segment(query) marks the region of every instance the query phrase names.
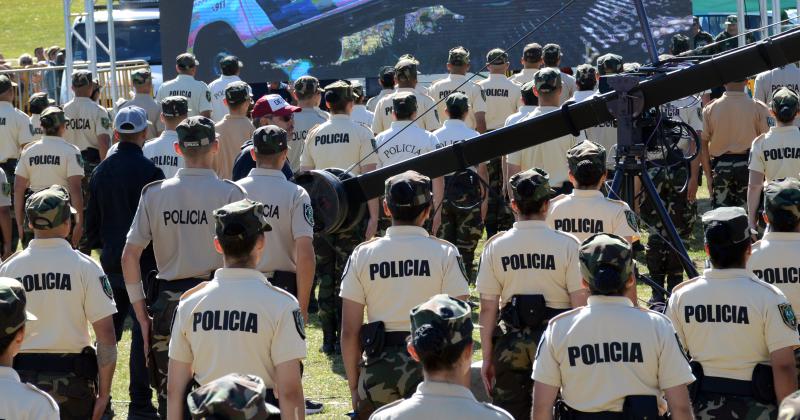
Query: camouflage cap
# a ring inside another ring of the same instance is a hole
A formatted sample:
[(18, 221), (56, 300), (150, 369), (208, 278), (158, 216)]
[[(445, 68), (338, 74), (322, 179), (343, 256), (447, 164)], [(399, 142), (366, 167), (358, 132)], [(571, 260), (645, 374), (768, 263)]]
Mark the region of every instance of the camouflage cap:
[(72, 87), (77, 88), (83, 87), (92, 84), (100, 85), (100, 83), (93, 77), (91, 72), (87, 70), (77, 70), (73, 72), (71, 82)]
[(562, 54), (560, 45), (553, 43), (549, 43), (551, 44), (546, 44), (543, 48), (543, 58), (547, 61), (555, 61), (561, 58)]
[(421, 304), (413, 308), (410, 313), (411, 327), (411, 336), (413, 345), (417, 346), (421, 340), (429, 340), (434, 337), (444, 341), (445, 346), (455, 345), (472, 338), (472, 333), (474, 328), (471, 317), (471, 309), (468, 303), (444, 294), (438, 294)]
[(23, 285), (16, 279), (5, 277), (0, 277), (0, 339), (5, 338), (15, 333), (24, 325), (26, 321), (34, 321), (38, 319), (31, 313), (26, 311), (26, 294)]
[(217, 419), (242, 420), (263, 420), (275, 415), (279, 415), (280, 411), (275, 407), (265, 402), (266, 394), (266, 387), (262, 379), (254, 375), (246, 375), (233, 373), (214, 380), (192, 391), (187, 397), (187, 402), (190, 414), (194, 420)]
[(602, 292), (611, 292), (619, 289), (630, 277), (633, 272), (633, 266), (632, 251), (629, 243), (623, 238), (613, 234), (599, 233), (588, 238), (580, 245), (579, 252), (580, 267), (583, 278), (590, 284), (592, 289)]
[(208, 146), (216, 140), (215, 126), (214, 121), (203, 116), (193, 116), (182, 121), (176, 128), (179, 145), (183, 148), (196, 148)]
[(406, 59), (402, 59), (398, 61), (394, 68), (394, 76), (397, 80), (402, 81), (407, 81), (416, 80), (417, 76), (417, 71), (418, 63), (414, 60)]
[(49, 98), (47, 93), (43, 92), (39, 92), (32, 95), (29, 99), (29, 109), (32, 114), (41, 114), (43, 110), (50, 106), (55, 105), (55, 101)]
[(793, 117), (796, 115), (800, 106), (800, 99), (798, 98), (798, 94), (788, 87), (780, 87), (773, 92), (771, 102), (770, 104), (773, 111), (780, 116), (785, 116), (786, 118)]
[(408, 53), (401, 56), (400, 56), (398, 60), (409, 60), (415, 62), (418, 66), (420, 63), (420, 61), (413, 55)]
[(670, 52), (675, 55), (677, 55), (692, 49), (691, 46), (690, 40), (687, 36), (680, 34), (675, 34), (671, 39)]
[(13, 87), (17, 87), (18, 85), (10, 78), (5, 74), (0, 74), (0, 94), (4, 93)]
[(237, 81), (229, 84), (224, 90), (225, 98), (229, 105), (237, 105), (245, 102), (251, 99), (251, 91), (250, 86), (246, 83), (241, 81)]
[(138, 85), (143, 85), (147, 83), (152, 77), (150, 69), (137, 69), (131, 73), (131, 80), (133, 84)]
[(188, 99), (183, 96), (170, 96), (165, 98), (161, 102), (161, 113), (166, 117), (175, 117), (184, 116), (188, 114)]
[(738, 24), (738, 19), (737, 15), (728, 15), (724, 23), (725, 25)]
[(61, 125), (66, 124), (67, 120), (64, 113), (62, 109), (56, 106), (50, 106), (40, 113), (40, 123), (43, 128), (53, 128)]
[(260, 126), (255, 130), (252, 136), (253, 144), (257, 154), (268, 155), (276, 154), (288, 149), (288, 133), (281, 128), (273, 125)]
[(213, 215), (215, 219), (215, 233), (217, 238), (221, 240), (242, 240), (272, 230), (264, 213), (264, 204), (248, 199), (244, 199), (226, 205), (214, 211)]
[(544, 68), (537, 71), (534, 76), (535, 89), (540, 93), (550, 93), (555, 91), (561, 86), (562, 82), (560, 72), (558, 69), (552, 68)]
[(240, 61), (238, 57), (231, 55), (223, 57), (219, 62), (220, 70), (226, 73), (231, 72), (235, 72), (244, 66), (242, 62)]
[(574, 173), (576, 172), (579, 165), (584, 162), (588, 162), (599, 167), (605, 167), (606, 163), (606, 149), (601, 145), (595, 142), (588, 140), (583, 140), (568, 150), (566, 155), (570, 171)]
[(795, 391), (795, 392), (784, 398), (780, 405), (778, 412), (778, 420), (795, 420), (800, 419), (800, 391)]
[(353, 92), (357, 99), (365, 97), (364, 96), (364, 87), (361, 82), (357, 80), (354, 80), (350, 82), (353, 90)]
[(408, 171), (388, 178), (385, 183), (385, 198), (390, 208), (419, 206), (430, 202), (432, 198), (431, 182), (430, 178), (415, 171)]
[(176, 58), (176, 64), (179, 68), (184, 69), (190, 69), (195, 67), (199, 65), (200, 63), (193, 54), (187, 52), (179, 55)]
[(497, 65), (508, 64), (509, 60), (508, 54), (503, 50), (499, 48), (495, 48), (488, 52), (486, 58), (486, 62), (490, 64)]
[(384, 86), (390, 86), (394, 84), (395, 72), (395, 67), (389, 66), (385, 66), (380, 69), (379, 74), (379, 78), (383, 83)]
[(451, 112), (456, 111), (456, 112), (460, 111), (462, 113), (466, 112), (469, 108), (469, 99), (464, 93), (460, 92), (454, 92), (448, 96), (445, 101), (446, 109)]
[(751, 237), (747, 215), (742, 207), (720, 207), (703, 214), (701, 219), (704, 226), (704, 235), (706, 244), (723, 245), (729, 245), (743, 242), (750, 239)]
[(533, 168), (513, 175), (510, 179), (509, 184), (515, 201), (522, 202), (531, 202), (542, 201), (553, 197), (557, 194), (551, 187), (549, 183), (549, 175), (543, 170), (539, 168)]
[(452, 65), (461, 66), (466, 65), (470, 63), (470, 54), (468, 50), (461, 46), (458, 46), (451, 49), (448, 54), (448, 63)]
[(542, 59), (543, 51), (542, 46), (537, 43), (530, 43), (525, 46), (523, 50), (523, 59), (527, 62), (534, 63), (539, 61)]
[(26, 200), (25, 211), (27, 217), (34, 229), (39, 230), (49, 230), (60, 226), (69, 219), (72, 214), (76, 214), (75, 210), (70, 204), (70, 196), (66, 188), (60, 185), (52, 185), (51, 187), (44, 189), (33, 194)]
[(791, 177), (778, 181), (770, 181), (764, 188), (764, 209), (770, 221), (781, 220), (794, 221), (796, 224), (800, 219), (800, 180)]
[(325, 101), (334, 104), (353, 101), (357, 99), (352, 85), (349, 81), (340, 80), (328, 85), (324, 88), (325, 94)]
[(294, 82), (294, 90), (298, 96), (305, 97), (309, 96), (315, 93), (320, 93), (324, 92), (320, 87), (318, 79), (312, 76), (305, 75), (299, 78)]
[(597, 58), (597, 69), (600, 75), (612, 74), (616, 74), (622, 72), (624, 63), (622, 57), (618, 55), (609, 53), (601, 56)]
[(585, 83), (589, 83), (596, 80), (597, 76), (597, 69), (590, 64), (582, 64), (577, 67), (575, 74), (575, 77), (577, 81)]
[(523, 100), (526, 105), (538, 105), (538, 98), (535, 93), (535, 81), (531, 81), (526, 83), (520, 88)]
[(411, 92), (398, 92), (392, 96), (392, 101), (394, 112), (398, 113), (402, 112), (410, 114), (417, 111), (417, 100), (415, 95)]

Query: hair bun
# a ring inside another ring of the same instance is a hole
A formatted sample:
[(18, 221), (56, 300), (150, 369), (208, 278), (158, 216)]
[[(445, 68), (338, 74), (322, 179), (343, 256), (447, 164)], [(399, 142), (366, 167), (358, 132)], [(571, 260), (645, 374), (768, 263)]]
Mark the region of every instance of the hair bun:
[(790, 120), (794, 118), (797, 111), (797, 107), (788, 105), (781, 105), (777, 113), (778, 117), (782, 120), (787, 121), (785, 120)]
[(430, 324), (426, 324), (416, 329), (413, 335), (413, 344), (415, 348), (421, 351), (439, 354), (447, 347), (447, 337), (441, 328), (437, 328)]
[(592, 282), (595, 289), (602, 293), (609, 293), (617, 291), (622, 287), (621, 280), (620, 281), (621, 273), (615, 267), (608, 265), (601, 265), (595, 274)]
[(516, 186), (516, 190), (519, 195), (523, 197), (529, 197), (533, 195), (536, 191), (536, 187), (532, 181), (528, 179), (525, 179)]

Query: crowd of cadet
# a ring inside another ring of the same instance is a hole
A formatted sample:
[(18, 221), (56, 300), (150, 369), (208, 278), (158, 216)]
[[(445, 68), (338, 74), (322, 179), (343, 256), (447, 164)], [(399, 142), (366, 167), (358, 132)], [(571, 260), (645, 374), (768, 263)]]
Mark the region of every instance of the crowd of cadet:
[[(151, 73), (140, 69), (130, 76), (135, 91), (112, 115), (92, 98), (100, 84), (85, 70), (70, 75), (74, 100), (57, 108), (44, 92), (31, 96), (29, 117), (13, 107), (16, 83), (0, 73), (0, 246), (0, 419), (99, 419), (112, 417), (111, 390), (124, 325), (132, 325), (128, 418), (300, 419), (325, 409), (304, 394), (302, 360), (307, 356), (306, 329), (310, 313), (317, 313), (323, 336), (320, 352), (343, 363), (355, 419), (657, 419), (776, 418), (800, 419), (796, 349), (800, 347), (794, 307), (800, 306), (800, 272), (794, 260), (800, 251), (800, 98), (800, 69), (793, 64), (660, 106), (660, 116), (687, 124), (700, 136), (700, 149), (687, 137), (666, 150), (651, 150), (647, 170), (680, 236), (688, 242), (697, 220), (702, 222), (707, 266), (699, 277), (687, 280), (653, 203), (643, 198), (630, 205), (608, 196), (607, 182), (613, 174), (618, 129), (612, 121), (434, 179), (412, 171), (386, 179), (384, 196), (369, 201), (366, 215), (345, 232), (317, 232), (310, 194), (291, 180), (296, 172), (334, 167), (360, 175), (556, 110), (568, 100), (579, 102), (596, 96), (600, 79), (637, 68), (616, 54), (605, 54), (573, 71), (562, 67), (559, 45), (526, 44), (519, 72), (508, 78), (511, 60), (505, 50), (493, 49), (484, 57), (489, 77), (467, 80), (473, 57), (464, 47), (451, 48), (446, 58), (447, 77), (426, 87), (418, 83), (419, 60), (408, 54), (378, 73), (382, 91), (368, 100), (360, 83), (341, 79), (323, 88), (314, 76), (302, 76), (289, 85), (269, 84), (270, 92), (256, 100), (238, 74), (243, 64), (233, 55), (219, 61), (222, 76), (208, 85), (194, 78), (199, 62), (189, 53), (176, 57), (177, 77), (163, 84), (153, 99)], [(735, 47), (735, 16), (715, 41), (694, 22), (691, 37), (674, 35), (669, 55), (715, 53)], [(637, 297), (635, 248), (646, 232), (644, 260), (649, 276), (664, 288), (654, 287), (650, 303)], [(712, 210), (698, 216), (697, 192), (702, 178), (709, 191)], [(481, 256), (474, 255), (484, 232), (487, 236)], [(480, 368), (472, 369), (474, 354), (480, 352)], [(473, 308), (479, 307), (478, 325), (473, 325)], [(675, 164), (697, 153), (690, 165)], [(663, 313), (644, 308), (659, 303)], [(99, 262), (89, 256), (99, 248)]]

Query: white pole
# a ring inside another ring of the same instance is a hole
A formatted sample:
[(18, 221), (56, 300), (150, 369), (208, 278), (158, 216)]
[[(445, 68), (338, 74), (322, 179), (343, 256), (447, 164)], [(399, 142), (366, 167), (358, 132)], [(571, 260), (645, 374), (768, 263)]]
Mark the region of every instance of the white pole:
[(92, 74), (93, 78), (97, 78), (97, 61), (96, 46), (97, 46), (95, 29), (94, 14), (94, 0), (85, 0), (85, 10), (86, 14), (85, 27), (86, 40), (88, 44), (87, 51), (87, 60), (89, 64), (89, 70)]
[(116, 60), (115, 32), (113, 14), (113, 0), (107, 0), (108, 42), (110, 69), (108, 81), (110, 85), (110, 92), (112, 100), (112, 107), (116, 113), (117, 107), (118, 92), (117, 89)]
[(768, 9), (767, 0), (759, 0), (760, 22), (759, 26), (766, 27), (761, 30), (761, 39), (765, 39), (765, 38), (769, 37), (769, 28), (767, 27), (768, 23)]
[(745, 45), (745, 36), (741, 35), (746, 31), (745, 25), (744, 0), (737, 0), (737, 16), (738, 22), (737, 27), (738, 25), (738, 46), (741, 47)]
[(781, 18), (781, 11), (780, 0), (772, 0), (773, 23), (775, 24), (774, 29), (775, 36), (781, 32), (781, 24), (779, 23), (782, 19)]
[[(68, 86), (64, 91), (64, 97), (60, 98), (60, 104), (64, 104), (70, 100), (71, 94), (70, 83), (73, 65), (72, 36), (73, 33), (72, 26), (70, 19), (71, 13), (71, 0), (63, 0), (64, 18), (65, 48), (65, 70), (62, 74), (62, 85)], [(59, 85), (58, 91), (61, 92), (62, 90)]]

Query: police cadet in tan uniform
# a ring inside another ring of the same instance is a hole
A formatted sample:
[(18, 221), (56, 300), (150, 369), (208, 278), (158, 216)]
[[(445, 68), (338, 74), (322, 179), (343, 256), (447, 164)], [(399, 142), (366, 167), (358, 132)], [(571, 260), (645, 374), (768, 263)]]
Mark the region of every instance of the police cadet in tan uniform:
[(761, 194), (765, 182), (792, 177), (797, 177), (800, 172), (800, 133), (795, 124), (800, 106), (800, 100), (797, 93), (786, 87), (782, 87), (775, 91), (770, 102), (770, 113), (776, 120), (776, 127), (770, 127), (769, 131), (755, 138), (750, 149), (749, 165), (749, 177), (747, 197), (747, 203), (748, 215), (752, 228), (756, 228), (757, 213), (761, 203)]
[[(800, 91), (800, 69), (796, 63), (789, 63), (787, 65), (763, 72), (758, 74), (755, 78), (753, 90), (753, 97), (766, 104), (769, 104), (775, 91), (782, 87), (786, 87), (796, 92)], [(800, 121), (796, 121), (795, 125), (800, 124)]]
[[(469, 127), (481, 133), (487, 132), (487, 119), (486, 115), (487, 107), (485, 94), (479, 85), (471, 81), (464, 83), (467, 79), (466, 74), (470, 68), (470, 53), (463, 47), (459, 46), (451, 49), (448, 55), (447, 68), (449, 76), (435, 82), (430, 86), (429, 93), (436, 102), (446, 98), (452, 93), (458, 91), (468, 95), (471, 111), (465, 121)], [(444, 116), (445, 106), (443, 101), (437, 105), (437, 113)]]
[(486, 388), (494, 403), (510, 412), (517, 418), (529, 418), (533, 383), (530, 377), (536, 347), (549, 319), (573, 307), (586, 305), (586, 294), (581, 282), (578, 258), (579, 243), (575, 237), (549, 228), (545, 221), (553, 191), (550, 187), (547, 174), (537, 168), (513, 175), (511, 180), (512, 198), (511, 205), (517, 215), (517, 221), (511, 230), (495, 235), (487, 241), (482, 256), (476, 286), (481, 298), (480, 320), (483, 363), (482, 376)]
[(393, 66), (385, 66), (380, 69), (378, 77), (378, 81), (382, 89), (377, 95), (369, 99), (366, 104), (367, 109), (373, 113), (377, 113), (377, 105), (383, 97), (394, 92), (395, 80), (395, 71)]
[(65, 141), (62, 137), (66, 131), (67, 122), (64, 111), (57, 107), (49, 107), (41, 113), (40, 121), (44, 131), (44, 137), (24, 150), (17, 165), (14, 186), (15, 196), (21, 199), (14, 202), (14, 209), (19, 237), (23, 239), (23, 245), (27, 247), (27, 242), (30, 238), (30, 232), (24, 214), (24, 199), (31, 194), (54, 185), (60, 185), (68, 189), (71, 199), (73, 208), (77, 209), (76, 221), (71, 239), (72, 245), (76, 246), (81, 237), (84, 202), (81, 190), (81, 184), (84, 174), (80, 152), (76, 146)]
[(365, 87), (357, 80), (353, 80), (351, 84), (355, 98), (353, 109), (351, 115), (352, 120), (364, 126), (369, 129), (371, 128), (374, 117), (374, 112), (367, 109), (366, 105)]
[[(572, 190), (572, 186), (569, 182), (568, 167), (566, 160), (567, 152), (577, 142), (577, 138), (570, 134), (566, 135), (539, 145), (527, 148), (506, 156), (508, 174), (515, 174), (522, 171), (534, 168), (540, 168), (549, 174), (551, 186), (559, 193), (568, 193)], [(536, 109), (525, 117), (523, 121), (554, 110), (558, 109), (562, 88), (562, 80), (557, 69), (545, 68), (536, 73), (534, 82), (539, 105)]]
[[(587, 139), (597, 142), (613, 155), (617, 145), (617, 122), (615, 119), (605, 122), (593, 127), (585, 129), (585, 135)], [(596, 63), (598, 81), (601, 76), (612, 76), (623, 72), (623, 58), (619, 55), (608, 53), (597, 58)], [(610, 165), (607, 169), (609, 178), (613, 178), (614, 165)], [(613, 159), (614, 155), (607, 158)]]
[(229, 84), (224, 91), (225, 97), (224, 101), (229, 112), (216, 123), (215, 130), (219, 137), (218, 141), (220, 150), (215, 159), (215, 171), (220, 179), (232, 179), (232, 170), (235, 159), (245, 141), (251, 138), (255, 127), (248, 117), (248, 110), (253, 103), (249, 85), (242, 81)]
[(725, 84), (725, 94), (704, 107), (702, 114), (703, 126), (700, 157), (712, 202), (712, 208), (727, 206), (745, 206), (747, 198), (748, 166), (749, 150), (755, 138), (767, 132), (772, 119), (765, 104), (748, 96), (744, 91), (746, 80)]
[(412, 93), (417, 99), (419, 115), (423, 115), (414, 123), (419, 127), (427, 131), (434, 131), (440, 127), (439, 119), (444, 117), (438, 114), (436, 109), (430, 110), (434, 105), (435, 101), (427, 95), (418, 91), (417, 78), (417, 74), (418, 62), (411, 59), (400, 59), (394, 67), (394, 76), (397, 87), (395, 91), (384, 96), (376, 105), (373, 123), (371, 127), (374, 134), (379, 134), (390, 128), (394, 120), (393, 98), (397, 95), (403, 93)]
[(87, 165), (85, 165), (86, 177), (90, 177), (93, 170), (105, 156), (111, 144), (112, 124), (107, 110), (91, 99), (91, 95), (96, 86), (101, 86), (88, 70), (76, 70), (72, 76), (72, 87), (75, 97), (69, 102), (63, 106), (65, 116), (68, 121), (64, 139), (78, 147)]
[[(166, 408), (167, 354), (172, 316), (181, 294), (208, 278), (214, 270), (222, 266), (222, 257), (214, 250), (212, 210), (245, 197), (244, 191), (231, 181), (219, 179), (211, 168), (219, 147), (214, 129), (214, 122), (205, 116), (189, 117), (177, 127), (178, 142), (175, 146), (184, 158), (186, 167), (179, 170), (175, 177), (149, 184), (143, 190), (122, 256), (122, 267), (129, 298), (141, 326), (145, 347), (148, 351), (148, 363), (159, 399), (159, 413), (164, 417)], [(157, 277), (149, 276), (146, 307), (139, 261), (143, 250), (152, 241), (158, 270)]]
[(695, 413), (698, 419), (739, 418), (771, 418), (776, 415), (778, 402), (797, 389), (794, 349), (800, 347), (795, 316), (791, 304), (779, 289), (760, 280), (745, 268), (751, 251), (751, 236), (745, 211), (740, 207), (721, 207), (703, 214), (705, 247), (711, 266), (700, 276), (682, 283), (674, 288), (667, 307), (667, 314), (673, 322), (679, 338), (691, 358), (698, 385), (692, 392)]
[(188, 53), (184, 53), (177, 56), (176, 61), (176, 70), (178, 74), (176, 78), (169, 81), (164, 82), (158, 91), (156, 98), (156, 102), (161, 103), (164, 98), (171, 96), (182, 96), (187, 98), (189, 106), (188, 117), (200, 115), (210, 118), (212, 110), (211, 99), (211, 93), (208, 87), (205, 83), (194, 78), (199, 64), (194, 55)]
[[(633, 271), (632, 250), (624, 239), (615, 235), (597, 234), (583, 242), (579, 250), (580, 268), (584, 284), (590, 292), (587, 305), (557, 316), (550, 321), (538, 347), (532, 375), (534, 382), (533, 419), (553, 419), (554, 404), (559, 419), (659, 419), (668, 410), (674, 420), (688, 420), (693, 418), (686, 385), (695, 380), (669, 319), (663, 314), (634, 306), (636, 281)], [(561, 401), (555, 403), (560, 389)], [(663, 391), (667, 405), (662, 398)]]
[(384, 406), (373, 414), (371, 420), (433, 419), (446, 420), (473, 420), (494, 419), (511, 420), (512, 416), (502, 409), (487, 403), (481, 403), (477, 401), (464, 380), (469, 374), (473, 350), (471, 308), (468, 303), (439, 293), (411, 311), (411, 340), (407, 347), (412, 358), (422, 364), (423, 368), (424, 381), (418, 385), (417, 390), (411, 397)]
[(172, 339), (169, 343), (169, 391), (168, 420), (183, 420), (187, 388), (192, 379), (201, 386), (232, 373), (253, 374), (263, 379), (268, 390), (267, 402), (279, 406), (285, 418), (301, 419), (305, 417), (300, 361), (306, 356), (305, 331), (303, 317), (296, 299), (287, 292), (270, 284), (266, 277), (255, 269), (263, 255), (266, 240), (264, 233), (271, 230), (263, 204), (244, 199), (224, 206), (214, 211), (215, 228), (214, 247), (223, 257), (225, 267), (216, 270), (211, 280), (200, 284), (182, 295), (174, 319)]
[[(40, 121), (40, 115), (47, 107), (55, 105), (55, 101), (48, 98), (47, 93), (42, 92), (31, 95), (29, 99), (29, 110), (31, 115), (29, 119), (32, 130), (32, 134), (31, 143), (40, 140), (44, 134)], [(0, 164), (0, 168), (4, 167)]]
[(175, 146), (178, 141), (178, 136), (175, 128), (187, 117), (188, 111), (188, 101), (185, 97), (179, 96), (165, 97), (161, 102), (161, 120), (163, 123), (164, 129), (159, 137), (150, 140), (145, 143), (142, 149), (143, 155), (152, 161), (156, 166), (162, 170), (166, 178), (171, 178), (185, 165), (183, 157), (179, 155)]
[(605, 167), (606, 151), (600, 144), (585, 140), (569, 150), (567, 155), (571, 182), (576, 185), (571, 194), (557, 198), (551, 203), (547, 219), (548, 225), (554, 229), (572, 234), (581, 242), (596, 233), (612, 233), (622, 237), (631, 242), (638, 240), (638, 226), (636, 216), (625, 202), (611, 199), (604, 196), (600, 189), (606, 177)]
[(117, 107), (119, 109), (128, 106), (137, 106), (145, 110), (149, 124), (147, 132), (148, 140), (157, 137), (163, 129), (160, 119), (161, 111), (161, 107), (153, 98), (152, 94), (153, 86), (151, 73), (149, 69), (137, 69), (130, 74), (134, 96)]
[(293, 94), (297, 102), (297, 106), (302, 109), (294, 115), (294, 128), (291, 132), (291, 140), (289, 144), (289, 162), (292, 169), (296, 171), (301, 165), (301, 159), (304, 149), (305, 141), (311, 129), (329, 120), (330, 114), (320, 109), (319, 106), (321, 99), (321, 94), (325, 92), (320, 87), (318, 79), (311, 76), (302, 76), (295, 81)]
[[(393, 224), (382, 238), (377, 238), (359, 245), (350, 257), (343, 277), (341, 295), (343, 302), (342, 337), (342, 355), (354, 409), (358, 417), (366, 419), (375, 409), (398, 399), (409, 397), (422, 379), (421, 366), (410, 357), (406, 349), (406, 340), (410, 333), (409, 311), (432, 296), (442, 293), (465, 300), (468, 295), (467, 279), (457, 249), (452, 244), (431, 236), (421, 227), (431, 212), (432, 195), (429, 178), (412, 171), (408, 171), (387, 179), (384, 207), (391, 215)], [(365, 308), (369, 324), (362, 325)]]
[(764, 197), (765, 221), (769, 224), (770, 228), (764, 235), (762, 239), (753, 245), (752, 254), (747, 262), (747, 269), (755, 274), (760, 279), (775, 286), (784, 293), (792, 307), (800, 307), (800, 289), (797, 284), (800, 280), (800, 270), (798, 270), (797, 257), (800, 250), (800, 182), (797, 178), (793, 177), (778, 181), (770, 181), (764, 189)]
[(562, 88), (559, 100), (559, 105), (561, 105), (574, 95), (576, 88), (575, 77), (560, 71), (561, 59), (563, 55), (560, 45), (551, 43), (544, 46), (543, 49), (543, 58), (545, 68), (551, 68), (559, 71), (562, 82)]
[[(62, 419), (88, 419), (99, 420), (110, 404), (110, 393), (117, 357), (116, 339), (112, 317), (116, 310), (112, 289), (108, 279), (97, 262), (73, 249), (65, 239), (70, 231), (72, 210), (67, 190), (60, 186), (56, 185), (33, 194), (26, 202), (26, 213), (35, 238), (26, 249), (17, 253), (0, 266), (0, 276), (15, 278), (22, 282), (27, 293), (28, 307), (39, 315), (39, 321), (26, 326), (26, 338), (13, 364), (23, 381), (32, 383), (52, 396), (59, 405)], [(98, 348), (91, 347), (92, 341), (87, 326), (92, 325)]]
[(0, 418), (26, 420), (59, 420), (59, 409), (55, 401), (45, 392), (28, 383), (23, 383), (17, 373), (12, 367), (12, 361), (19, 352), (24, 341), (27, 321), (37, 321), (36, 317), (26, 310), (26, 295), (24, 287), (19, 281), (9, 278), (0, 278)]
[(523, 54), (521, 60), (523, 67), (521, 71), (508, 79), (521, 87), (522, 86), (533, 81), (534, 75), (544, 64), (542, 55), (543, 55), (542, 47), (537, 43), (529, 43), (523, 49)]
[(490, 51), (487, 55), (487, 59), (489, 74), (488, 78), (480, 81), (476, 84), (484, 91), (486, 106), (486, 127), (488, 131), (494, 130), (503, 127), (505, 122), (508, 117), (518, 111), (521, 105), (521, 95), (520, 86), (510, 81), (505, 75), (509, 67), (509, 61), (508, 54), (501, 49), (497, 48)]

